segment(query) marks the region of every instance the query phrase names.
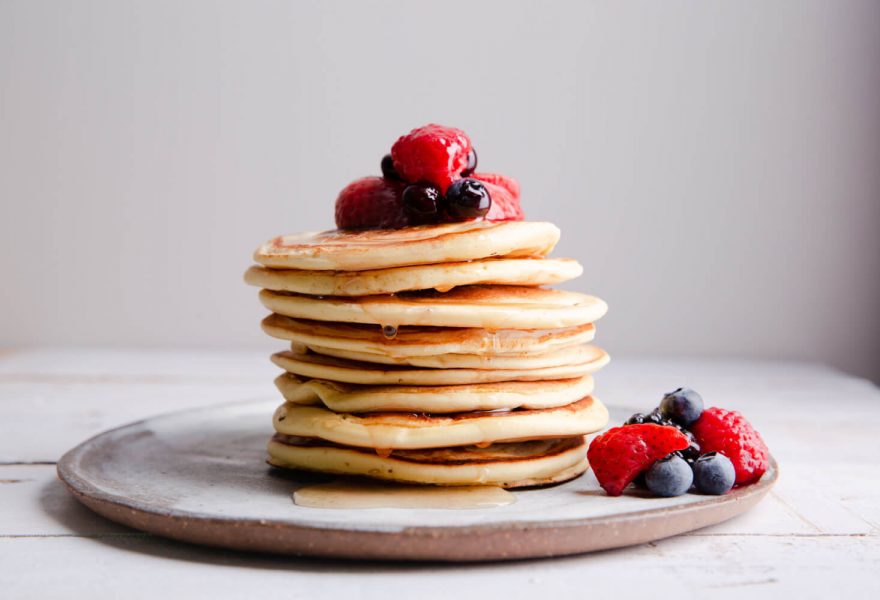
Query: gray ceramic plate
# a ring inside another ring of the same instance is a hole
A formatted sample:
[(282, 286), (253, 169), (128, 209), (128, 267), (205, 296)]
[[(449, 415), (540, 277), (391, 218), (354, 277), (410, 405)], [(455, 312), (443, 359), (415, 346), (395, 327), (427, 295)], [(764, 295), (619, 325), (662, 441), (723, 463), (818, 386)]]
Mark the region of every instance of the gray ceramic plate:
[[(651, 498), (634, 494), (609, 499), (601, 490), (591, 472), (572, 482), (550, 488), (516, 491), (517, 503), (496, 508), (455, 510), (429, 509), (372, 509), (348, 510), (303, 508), (292, 503), (291, 490), (309, 481), (305, 476), (282, 476), (265, 465), (265, 444), (271, 433), (270, 417), (278, 401), (226, 405), (176, 413), (141, 421), (100, 434), (68, 452), (58, 464), (58, 474), (76, 498), (99, 514), (126, 525), (158, 535), (194, 543), (241, 550), (358, 559), (475, 561), (566, 555), (643, 543), (715, 524), (747, 511), (767, 493), (777, 478), (776, 464), (758, 483), (717, 498), (691, 494), (669, 499)], [(613, 415), (612, 422), (620, 421), (624, 415)]]

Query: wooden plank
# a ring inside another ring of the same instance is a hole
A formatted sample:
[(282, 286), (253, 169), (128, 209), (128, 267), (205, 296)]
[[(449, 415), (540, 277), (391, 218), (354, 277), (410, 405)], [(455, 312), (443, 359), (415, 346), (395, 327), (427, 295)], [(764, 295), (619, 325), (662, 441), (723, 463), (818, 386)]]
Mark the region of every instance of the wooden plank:
[(62, 384), (108, 382), (155, 383), (203, 382), (210, 384), (221, 382), (252, 382), (272, 376), (278, 370), (269, 361), (270, 352), (286, 349), (287, 345), (278, 339), (275, 343), (268, 341), (265, 351), (170, 350), (63, 348), (51, 348), (19, 350), (0, 357), (0, 384), (8, 382), (53, 382)]
[(462, 566), (334, 562), (245, 555), (204, 549), (157, 539), (125, 536), (108, 536), (99, 538), (0, 538), (0, 587), (9, 598), (83, 597), (87, 596), (139, 598), (172, 597), (247, 597), (283, 593), (284, 597), (317, 599), (360, 598), (468, 598), (587, 597), (654, 597), (657, 593), (707, 597), (769, 596), (811, 598), (833, 589), (835, 597), (869, 598), (880, 594), (880, 580), (874, 575), (880, 549), (877, 538), (844, 536), (790, 538), (749, 536), (703, 539), (683, 537), (623, 550), (553, 560)]
[(97, 383), (0, 383), (0, 402), (5, 433), (0, 438), (0, 463), (55, 461), (65, 452), (82, 441), (105, 430), (161, 413), (232, 402), (278, 398), (280, 405), (281, 399), (269, 376), (256, 382), (180, 383), (173, 384), (161, 383), (142, 384), (113, 382)]
[(73, 498), (57, 478), (54, 465), (9, 465), (0, 467), (0, 505), (3, 509), (0, 513), (0, 537), (21, 536), (85, 536), (130, 534), (143, 535), (127, 528), (119, 526), (88, 510)]

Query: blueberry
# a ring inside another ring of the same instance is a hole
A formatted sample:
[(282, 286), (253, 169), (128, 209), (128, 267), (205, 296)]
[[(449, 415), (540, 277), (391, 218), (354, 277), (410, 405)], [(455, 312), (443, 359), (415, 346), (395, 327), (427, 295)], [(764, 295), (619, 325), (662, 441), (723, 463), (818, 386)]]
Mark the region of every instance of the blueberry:
[(642, 413), (634, 413), (625, 423), (625, 425), (644, 424), (646, 416)]
[(381, 161), (381, 170), (384, 178), (388, 180), (397, 181), (401, 181), (402, 179), (395, 169), (391, 154), (386, 154)]
[(687, 492), (693, 483), (693, 471), (686, 461), (680, 457), (673, 454), (655, 462), (645, 473), (645, 482), (648, 489), (657, 496), (668, 497), (679, 496)]
[(691, 389), (687, 388), (679, 388), (674, 391), (666, 394), (660, 404), (660, 412), (663, 417), (684, 426), (688, 426), (699, 418), (702, 413), (704, 405), (702, 398), (698, 393)]
[(733, 487), (736, 476), (733, 464), (725, 455), (711, 452), (701, 456), (693, 465), (694, 484), (699, 491), (705, 494), (718, 495), (726, 493)]
[(660, 413), (658, 408), (654, 408), (649, 414), (644, 417), (644, 423), (648, 423), (660, 425), (666, 425), (666, 421)]
[(491, 198), (483, 183), (475, 179), (465, 178), (453, 182), (449, 187), (446, 194), (446, 210), (453, 219), (469, 219), (481, 217), (487, 214), (491, 206)]
[[(691, 467), (700, 456), (700, 445), (689, 435), (690, 445), (686, 448), (673, 453), (684, 459)], [(687, 435), (690, 432), (686, 432)]]
[(402, 197), (404, 208), (408, 215), (411, 221), (418, 224), (425, 223), (437, 222), (439, 218), (439, 210), (442, 198), (438, 189), (434, 186), (423, 184), (415, 184), (406, 187), (403, 192)]
[(477, 155), (475, 149), (472, 148), (469, 153), (467, 158), (468, 160), (467, 165), (461, 173), (462, 177), (468, 177), (476, 170), (477, 164)]

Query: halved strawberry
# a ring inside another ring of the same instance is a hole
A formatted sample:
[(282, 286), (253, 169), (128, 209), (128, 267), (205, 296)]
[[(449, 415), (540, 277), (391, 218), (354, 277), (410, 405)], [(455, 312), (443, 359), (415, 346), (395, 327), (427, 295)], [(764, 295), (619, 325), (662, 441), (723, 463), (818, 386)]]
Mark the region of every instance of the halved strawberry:
[(520, 186), (517, 180), (511, 177), (505, 175), (494, 173), (473, 173), (470, 177), (477, 179), (485, 183), (490, 183), (505, 188), (514, 198), (519, 199), (520, 195)]
[(521, 208), (518, 196), (514, 196), (507, 188), (493, 183), (485, 182), (484, 185), (490, 196), (492, 201), (489, 212), (485, 215), (485, 219), (491, 221), (521, 221), (525, 219), (524, 214)]
[(408, 226), (408, 220), (403, 207), (402, 198), (403, 184), (378, 177), (366, 177), (353, 181), (341, 191), (336, 201), (335, 212), (336, 225), (340, 229), (398, 228)]
[(588, 451), (588, 460), (602, 488), (611, 496), (619, 496), (625, 487), (631, 483), (639, 474), (658, 460), (677, 450), (688, 448), (689, 440), (683, 433), (672, 427), (653, 424), (638, 424), (613, 428), (593, 440)]

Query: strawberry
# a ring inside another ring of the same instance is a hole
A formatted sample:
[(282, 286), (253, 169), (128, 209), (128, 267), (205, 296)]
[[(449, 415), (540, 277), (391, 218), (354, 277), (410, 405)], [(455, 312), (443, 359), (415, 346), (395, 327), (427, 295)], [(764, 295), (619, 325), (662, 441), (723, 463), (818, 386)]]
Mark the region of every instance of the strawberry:
[(469, 177), (477, 179), (485, 183), (490, 183), (505, 188), (515, 199), (519, 199), (520, 195), (520, 186), (517, 180), (511, 177), (505, 175), (493, 173), (474, 173)]
[(467, 134), (458, 129), (434, 124), (430, 124), (413, 130), (398, 139), (392, 147), (391, 152), (394, 168), (404, 180), (410, 183), (429, 183), (437, 187), (444, 195), (449, 186), (468, 167), (468, 156), (472, 148), (471, 142)]
[(504, 175), (492, 173), (474, 173), (471, 177), (483, 182), (492, 199), (492, 206), (485, 218), (493, 221), (516, 220), (524, 220), (524, 215), (519, 203), (520, 191), (519, 183), (513, 178)]
[(691, 425), (691, 430), (703, 453), (716, 452), (722, 454), (732, 461), (736, 474), (735, 484), (740, 485), (747, 484), (758, 480), (768, 468), (768, 449), (760, 435), (739, 412), (713, 407), (703, 411), (699, 419)]
[(520, 221), (524, 220), (524, 214), (521, 208), (518, 196), (512, 195), (508, 188), (495, 184), (486, 182), (484, 185), (490, 196), (492, 201), (489, 211), (485, 216), (485, 219), (491, 221)]
[(658, 460), (675, 451), (687, 448), (689, 444), (688, 438), (680, 431), (672, 427), (653, 424), (638, 424), (613, 428), (593, 440), (588, 451), (588, 460), (602, 488), (611, 496), (619, 496), (625, 487), (631, 483), (638, 475)]
[(354, 181), (344, 188), (339, 194), (336, 201), (335, 212), (336, 225), (340, 229), (396, 228), (404, 227), (408, 224), (402, 201), (403, 184), (376, 177), (366, 177)]

